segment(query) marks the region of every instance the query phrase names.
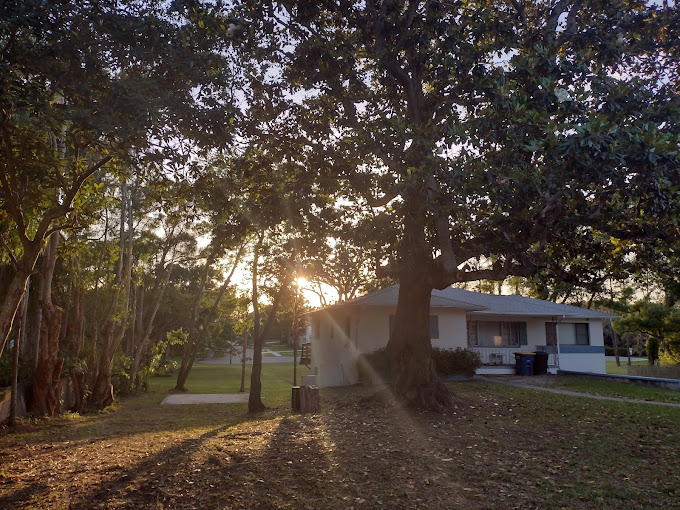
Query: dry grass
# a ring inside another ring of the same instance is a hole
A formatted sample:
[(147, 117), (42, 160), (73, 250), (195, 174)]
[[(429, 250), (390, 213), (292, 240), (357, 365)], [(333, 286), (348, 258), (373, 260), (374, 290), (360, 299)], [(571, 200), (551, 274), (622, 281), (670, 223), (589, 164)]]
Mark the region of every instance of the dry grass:
[(447, 416), (407, 412), (388, 399), (378, 398), (371, 389), (355, 388), (324, 391), (321, 415), (292, 415), (284, 403), (254, 418), (247, 415), (244, 405), (159, 406), (163, 393), (153, 393), (124, 401), (115, 410), (95, 415), (24, 425), (20, 432), (0, 436), (0, 508), (288, 508), (292, 509), (359, 508), (674, 508), (680, 497), (680, 409), (587, 400), (479, 382), (455, 384), (456, 406)]

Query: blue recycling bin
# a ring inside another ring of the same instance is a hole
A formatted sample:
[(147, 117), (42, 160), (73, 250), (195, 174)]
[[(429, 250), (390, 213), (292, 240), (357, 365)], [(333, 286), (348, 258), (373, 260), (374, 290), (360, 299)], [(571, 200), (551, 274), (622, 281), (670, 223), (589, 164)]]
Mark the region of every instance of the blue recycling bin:
[(528, 376), (532, 376), (533, 374), (535, 352), (514, 352), (516, 362), (515, 369), (517, 375)]

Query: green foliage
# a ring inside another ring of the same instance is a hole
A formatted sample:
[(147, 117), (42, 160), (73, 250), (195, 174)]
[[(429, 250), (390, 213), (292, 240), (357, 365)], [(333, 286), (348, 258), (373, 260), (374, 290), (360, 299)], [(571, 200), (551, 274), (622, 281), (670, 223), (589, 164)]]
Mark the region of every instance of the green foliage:
[[(12, 383), (12, 349), (7, 349), (0, 358), (0, 388), (9, 387)], [(25, 355), (20, 355), (19, 362), (18, 381), (20, 382), (32, 380), (32, 363), (31, 358)]]
[(646, 301), (641, 301), (632, 305), (629, 312), (612, 324), (618, 334), (631, 333), (639, 333), (647, 336), (647, 351), (650, 361), (657, 361), (661, 353), (667, 363), (680, 363), (680, 309), (660, 303), (653, 303)]
[(183, 345), (188, 338), (188, 333), (186, 332), (181, 327), (173, 331), (169, 331), (166, 335), (169, 345)]
[(438, 374), (442, 376), (449, 376), (462, 375), (468, 377), (473, 377), (476, 371), (482, 364), (480, 355), (476, 352), (469, 349), (457, 348), (455, 350), (434, 348), (432, 352), (432, 357)]
[(114, 394), (118, 396), (130, 395), (133, 391), (133, 381), (131, 380), (130, 373), (131, 358), (118, 351), (114, 357), (111, 375), (111, 382), (114, 388)]

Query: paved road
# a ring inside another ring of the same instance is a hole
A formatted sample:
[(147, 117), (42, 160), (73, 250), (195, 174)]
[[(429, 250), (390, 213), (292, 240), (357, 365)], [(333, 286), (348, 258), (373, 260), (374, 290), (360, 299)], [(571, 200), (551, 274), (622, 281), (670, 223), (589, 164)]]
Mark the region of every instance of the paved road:
[[(262, 359), (263, 363), (285, 363), (294, 361), (292, 356), (283, 356), (276, 352), (264, 347), (263, 350), (263, 355)], [(215, 358), (202, 358), (196, 360), (203, 363), (229, 364), (230, 360), (228, 356), (227, 357)], [(253, 349), (246, 349), (247, 360), (248, 358), (247, 364), (252, 364)], [(237, 365), (241, 363), (241, 359), (239, 355), (233, 355), (230, 362)], [(298, 352), (298, 363), (299, 361), (300, 352)]]
[[(639, 357), (631, 357), (631, 361), (633, 362), (638, 361), (647, 361), (647, 358)], [(628, 359), (627, 356), (620, 356), (619, 360), (622, 364), (627, 363)], [(614, 361), (616, 360), (615, 356), (605, 356), (605, 360), (608, 361)]]
[(524, 380), (526, 378), (519, 376), (484, 376), (476, 375), (475, 379), (502, 384), (529, 389), (579, 397), (589, 398), (599, 400), (603, 400), (663, 406), (680, 408), (680, 404), (663, 402), (634, 399), (629, 399), (618, 397), (610, 397), (592, 394), (576, 392), (568, 390), (564, 390), (550, 387)]

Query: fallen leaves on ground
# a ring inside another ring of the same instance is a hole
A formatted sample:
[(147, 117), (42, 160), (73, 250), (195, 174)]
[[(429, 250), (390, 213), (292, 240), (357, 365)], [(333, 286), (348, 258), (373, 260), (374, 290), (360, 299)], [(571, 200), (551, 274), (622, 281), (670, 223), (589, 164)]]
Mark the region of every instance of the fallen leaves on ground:
[(56, 420), (0, 437), (0, 508), (138, 508), (331, 509), (418, 508), (441, 509), (466, 508), (669, 508), (680, 498), (677, 410), (642, 409), (626, 404), (594, 402), (477, 382), (451, 385), (455, 398), (454, 409), (443, 415), (407, 410), (369, 388), (349, 388), (324, 392), (322, 412), (316, 415), (292, 415), (287, 408), (271, 409), (258, 416), (248, 416), (243, 405), (160, 406), (153, 399), (125, 401), (118, 410), (69, 421)]

